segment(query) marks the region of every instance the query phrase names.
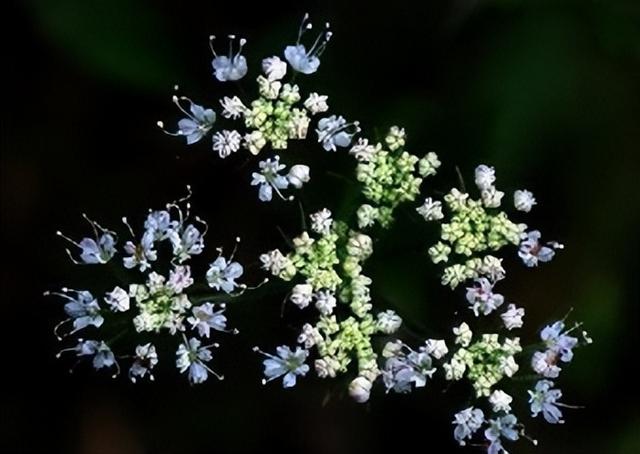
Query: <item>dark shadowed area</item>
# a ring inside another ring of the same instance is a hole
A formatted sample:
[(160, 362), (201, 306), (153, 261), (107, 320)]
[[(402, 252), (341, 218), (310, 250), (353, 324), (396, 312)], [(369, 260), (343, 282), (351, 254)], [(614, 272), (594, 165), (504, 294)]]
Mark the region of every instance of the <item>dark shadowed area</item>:
[[(456, 165), (471, 183), (474, 166), (483, 162), (495, 166), (500, 187), (508, 193), (521, 187), (533, 190), (539, 202), (526, 221), (567, 246), (552, 264), (530, 271), (512, 261), (503, 294), (527, 308), (523, 342), (535, 339), (538, 327), (573, 310), (572, 317), (583, 322), (596, 342), (579, 351), (558, 382), (566, 402), (587, 407), (567, 411), (564, 427), (528, 422), (528, 431), (541, 441), (538, 449), (522, 441), (510, 452), (631, 454), (640, 452), (637, 373), (633, 371), (638, 345), (638, 152), (640, 148), (640, 5), (633, 1), (536, 1), (530, 0), (349, 2), (156, 2), (149, 0), (23, 0), (4, 7), (5, 74), (1, 142), (1, 205), (3, 258), (0, 303), (2, 311), (3, 384), (0, 396), (0, 453), (167, 454), (234, 452), (483, 452), (475, 447), (457, 448), (452, 437), (451, 415), (466, 404), (463, 391), (440, 384), (406, 395), (375, 393), (367, 405), (354, 404), (344, 392), (348, 380), (321, 381), (311, 375), (289, 391), (275, 383), (262, 387), (260, 359), (250, 350), (256, 343), (268, 349), (294, 341), (300, 316), (289, 310), (280, 318), (283, 292), (262, 293), (233, 302), (228, 311), (231, 322), (243, 335), (223, 337), (214, 364), (227, 378), (191, 388), (170, 363), (159, 365), (156, 383), (133, 384), (80, 366), (70, 375), (71, 358), (55, 360), (59, 345), (51, 329), (63, 315), (61, 302), (41, 297), (43, 290), (101, 284), (101, 270), (72, 266), (55, 231), (61, 229), (78, 238), (87, 228), (79, 214), (85, 213), (107, 225), (117, 225), (123, 215), (139, 221), (144, 212), (183, 195), (185, 185), (192, 184), (194, 210), (210, 222), (209, 251), (199, 264), (202, 271), (219, 246), (231, 247), (237, 234), (244, 239), (238, 257), (248, 265), (246, 281), (259, 282), (258, 253), (285, 245), (277, 227), (292, 236), (298, 234), (300, 215), (296, 204), (261, 204), (249, 182), (255, 161), (240, 153), (222, 162), (211, 150), (209, 140), (190, 146), (157, 130), (157, 119), (171, 124), (179, 118), (170, 100), (176, 82), (184, 93), (211, 106), (227, 89), (212, 78), (207, 36), (234, 33), (246, 37), (250, 76), (241, 83), (252, 87), (261, 57), (278, 54), (294, 40), (302, 13), (309, 11), (318, 24), (329, 19), (335, 34), (317, 74), (297, 80), (305, 90), (328, 94), (332, 111), (360, 121), (370, 135), (397, 123), (408, 130), (408, 149), (418, 153), (435, 149), (445, 164), (439, 177), (428, 183), (441, 192), (456, 184)], [(369, 267), (382, 304), (397, 310), (420, 335), (444, 335), (464, 295), (443, 289), (425, 251), (437, 234), (415, 224), (406, 206), (392, 232), (381, 239)], [(309, 212), (326, 205), (338, 212), (353, 209), (353, 161), (343, 154), (327, 154), (310, 140), (289, 152), (312, 167), (313, 177), (301, 199)]]

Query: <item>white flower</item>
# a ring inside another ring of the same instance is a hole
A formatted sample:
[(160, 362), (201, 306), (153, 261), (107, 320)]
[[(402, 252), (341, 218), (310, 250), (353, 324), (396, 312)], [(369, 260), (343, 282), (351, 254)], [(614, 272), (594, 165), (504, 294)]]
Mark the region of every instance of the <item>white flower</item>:
[(533, 370), (538, 374), (548, 378), (556, 378), (560, 375), (561, 368), (556, 365), (557, 355), (550, 351), (544, 352), (535, 352), (532, 357), (531, 365)]
[(266, 78), (262, 76), (258, 76), (257, 81), (260, 95), (269, 100), (273, 100), (277, 99), (283, 84), (279, 81), (271, 81)]
[(442, 204), (440, 201), (434, 201), (431, 197), (427, 197), (421, 206), (417, 207), (416, 210), (426, 221), (431, 221), (443, 219)]
[(429, 339), (425, 341), (425, 349), (427, 353), (428, 353), (436, 359), (440, 359), (448, 353), (448, 349), (444, 340)]
[(529, 213), (533, 206), (537, 204), (536, 200), (533, 195), (533, 193), (527, 190), (516, 190), (513, 197), (514, 203), (515, 208), (520, 211)]
[(473, 334), (470, 328), (466, 322), (462, 322), (458, 327), (453, 327), (453, 332), (456, 336), (455, 343), (460, 345), (463, 347), (467, 347), (470, 343)]
[(140, 243), (136, 245), (131, 241), (127, 241), (124, 246), (124, 251), (131, 256), (123, 257), (123, 264), (125, 268), (130, 269), (138, 266), (140, 271), (144, 272), (151, 266), (150, 262), (157, 260), (157, 251), (154, 249), (155, 231), (147, 230), (143, 235)]
[(513, 399), (510, 395), (501, 390), (495, 390), (489, 397), (489, 401), (492, 406), (494, 412), (501, 412), (499, 411), (508, 412), (512, 411), (510, 405)]
[(221, 158), (226, 158), (232, 153), (238, 151), (240, 148), (242, 137), (236, 130), (224, 130), (215, 133), (212, 137), (213, 146), (213, 150), (218, 153)]
[(420, 176), (425, 177), (431, 176), (436, 174), (438, 168), (442, 165), (436, 153), (434, 152), (428, 152), (424, 157), (419, 160), (418, 165), (418, 172)]
[(379, 213), (378, 209), (368, 204), (364, 204), (359, 207), (357, 211), (358, 225), (359, 228), (365, 228), (374, 225), (375, 221), (378, 217)]
[(220, 81), (235, 81), (240, 79), (245, 76), (248, 70), (246, 59), (245, 57), (241, 55), (242, 49), (246, 43), (246, 39), (240, 39), (238, 52), (234, 55), (232, 46), (235, 35), (229, 35), (230, 40), (229, 53), (227, 56), (217, 55), (213, 47), (213, 42), (216, 36), (210, 36), (210, 47), (214, 55), (212, 62), (215, 77)]
[(318, 135), (318, 142), (322, 143), (323, 148), (327, 151), (336, 151), (338, 147), (345, 148), (350, 145), (354, 136), (361, 131), (358, 122), (347, 123), (345, 119), (341, 116), (332, 116), (319, 119), (316, 131)]
[(484, 414), (481, 409), (470, 407), (454, 415), (454, 420), (452, 423), (456, 426), (454, 430), (454, 437), (462, 446), (466, 444), (465, 440), (472, 437), (472, 435), (485, 423)]
[(212, 303), (208, 302), (198, 306), (193, 307), (192, 312), (193, 315), (187, 319), (193, 329), (197, 329), (200, 336), (209, 338), (210, 334), (210, 330), (213, 329), (217, 331), (225, 332), (227, 331), (226, 327), (227, 319), (224, 313), (225, 309), (223, 305), (220, 310), (214, 312), (215, 307)]
[(308, 166), (299, 164), (291, 167), (287, 175), (288, 180), (290, 185), (298, 189), (302, 187), (304, 183), (310, 182), (310, 170)]
[(392, 310), (386, 310), (388, 311), (381, 312), (377, 314), (377, 319), (376, 328), (381, 332), (385, 334), (391, 334), (397, 331), (400, 327), (402, 323), (402, 318), (398, 315)]
[(513, 304), (509, 304), (506, 312), (500, 315), (507, 330), (510, 330), (515, 328), (519, 328), (523, 326), (522, 318), (525, 314), (524, 308), (518, 308)]
[(247, 108), (237, 96), (231, 98), (224, 96), (220, 102), (223, 109), (222, 116), (228, 119), (236, 119), (243, 115), (247, 112)]
[(132, 382), (135, 383), (138, 377), (143, 379), (148, 372), (150, 380), (153, 381), (154, 377), (151, 371), (158, 362), (158, 356), (155, 347), (150, 343), (142, 345), (138, 345), (135, 350), (135, 359), (129, 370), (129, 377)]
[(236, 287), (240, 286), (234, 281), (242, 276), (244, 269), (240, 263), (233, 261), (228, 262), (224, 257), (220, 256), (211, 264), (206, 274), (206, 278), (209, 286), (217, 290), (221, 290), (228, 294), (232, 292)]
[(388, 356), (387, 357), (382, 375), (383, 380), (388, 391), (392, 389), (398, 393), (406, 393), (411, 391), (412, 384), (417, 388), (426, 386), (427, 379), (432, 377), (436, 370), (432, 365), (432, 360), (430, 355), (422, 349), (418, 352), (414, 351), (400, 342), (390, 347), (388, 343), (384, 353)]
[(490, 255), (488, 255), (483, 258), (482, 265), (480, 268), (480, 274), (488, 277), (491, 281), (496, 282), (503, 279), (505, 276), (506, 272), (502, 266), (502, 260)]
[(252, 175), (253, 179), (251, 185), (259, 185), (259, 199), (264, 202), (272, 200), (273, 189), (283, 200), (286, 200), (280, 191), (280, 190), (288, 187), (289, 183), (288, 179), (284, 176), (278, 173), (286, 167), (284, 164), (280, 164), (279, 156), (275, 156), (273, 159), (269, 159), (259, 162), (260, 172), (254, 172)]
[(188, 259), (193, 255), (201, 254), (204, 249), (204, 234), (199, 231), (194, 225), (190, 224), (182, 231), (181, 235), (177, 234), (170, 238), (172, 244), (174, 257), (178, 263), (182, 263)]
[(317, 37), (312, 47), (307, 51), (304, 45), (300, 43), (301, 39), (305, 32), (312, 29), (312, 24), (308, 21), (309, 17), (306, 13), (299, 29), (298, 37), (295, 45), (287, 46), (284, 53), (287, 60), (293, 69), (304, 74), (311, 74), (317, 71), (320, 64), (320, 57), (324, 51), (328, 43), (331, 38), (332, 34), (329, 30), (329, 24), (326, 22), (326, 30), (320, 33)]
[(336, 361), (329, 357), (325, 358), (317, 359), (314, 364), (315, 369), (317, 374), (319, 378), (336, 377), (340, 364)]
[(318, 329), (314, 327), (308, 323), (307, 323), (302, 326), (302, 331), (298, 337), (298, 342), (304, 345), (304, 347), (308, 349), (314, 346), (323, 341), (323, 339)]
[(249, 150), (250, 154), (257, 155), (266, 144), (266, 140), (262, 132), (258, 130), (255, 130), (250, 133), (245, 134), (243, 144), (244, 147)]
[(555, 249), (562, 249), (565, 247), (561, 244), (556, 242), (549, 242), (544, 245), (540, 244), (541, 232), (534, 230), (522, 235), (523, 239), (520, 244), (518, 254), (526, 266), (531, 267), (537, 266), (539, 262), (547, 262), (552, 260), (555, 255)]
[(169, 277), (167, 281), (166, 286), (169, 290), (176, 294), (183, 293), (184, 289), (189, 287), (193, 284), (194, 280), (191, 276), (191, 271), (189, 266), (176, 265), (170, 272)]
[[(201, 346), (201, 342), (196, 338), (191, 338), (187, 341), (184, 337), (184, 343), (181, 343), (176, 353), (176, 366), (182, 374), (188, 371), (188, 377), (191, 384), (196, 384), (204, 382), (208, 379), (208, 373), (212, 373), (217, 378), (222, 380), (223, 378), (208, 367), (205, 363), (212, 359), (212, 354), (208, 346)], [(217, 344), (212, 345), (217, 347)]]
[(266, 270), (268, 270), (274, 275), (278, 275), (289, 265), (290, 261), (287, 257), (283, 255), (279, 248), (260, 255), (260, 260), (262, 263), (261, 267)]
[(508, 356), (502, 358), (501, 365), (504, 374), (508, 377), (512, 377), (519, 369), (519, 365), (515, 361), (514, 356)]
[(304, 111), (298, 109), (294, 109), (291, 116), (289, 124), (289, 138), (300, 139), (305, 139), (307, 136), (310, 119)]
[(323, 112), (327, 111), (328, 107), (327, 102), (328, 96), (324, 95), (319, 95), (318, 93), (312, 92), (304, 102), (305, 108), (313, 115)]
[(262, 64), (262, 68), (269, 81), (273, 81), (282, 79), (285, 75), (287, 71), (287, 64), (278, 57), (276, 56), (263, 59)]
[(333, 311), (336, 305), (336, 299), (333, 293), (328, 290), (321, 290), (316, 292), (314, 296), (316, 300), (315, 305), (316, 309), (323, 315), (330, 315)]
[(553, 388), (554, 383), (548, 380), (541, 380), (536, 383), (534, 391), (528, 391), (530, 398), (529, 402), (533, 418), (536, 417), (542, 412), (544, 418), (548, 423), (555, 424), (561, 424), (565, 422), (562, 419), (562, 413), (558, 406), (564, 405), (558, 402), (557, 402), (562, 396), (561, 390)]
[(503, 198), (505, 192), (499, 191), (494, 187), (492, 186), (488, 188), (481, 191), (481, 195), (482, 201), (485, 207), (490, 208), (496, 208), (500, 207), (502, 198)]
[(312, 299), (313, 293), (313, 287), (309, 284), (298, 284), (293, 287), (292, 292), (290, 297), (290, 301), (301, 309), (302, 309), (308, 306)]
[(466, 370), (466, 365), (464, 361), (454, 355), (450, 362), (443, 364), (443, 368), (445, 371), (445, 379), (450, 381), (452, 380), (456, 381), (462, 378)]
[(349, 385), (349, 394), (356, 402), (360, 403), (364, 403), (369, 400), (372, 384), (370, 380), (362, 376), (360, 376), (351, 381)]
[(311, 225), (311, 229), (315, 232), (321, 234), (327, 234), (330, 232), (333, 221), (331, 211), (325, 208), (310, 215)]
[(105, 302), (110, 306), (113, 311), (118, 312), (123, 312), (129, 310), (130, 306), (130, 298), (127, 291), (118, 286), (113, 289), (112, 291), (107, 293), (105, 297)]
[(289, 388), (295, 386), (297, 376), (305, 376), (309, 370), (309, 366), (305, 363), (309, 352), (305, 349), (298, 347), (293, 351), (287, 346), (281, 346), (276, 348), (277, 356), (264, 352), (255, 347), (254, 351), (259, 352), (268, 358), (263, 361), (265, 379), (263, 379), (263, 384), (283, 376), (283, 388)]
[(356, 144), (353, 145), (349, 151), (349, 154), (354, 156), (357, 160), (363, 162), (367, 162), (372, 160), (374, 155), (382, 149), (380, 144), (373, 145), (369, 144), (368, 139), (364, 138), (359, 138)]
[(389, 131), (386, 137), (385, 136), (385, 141), (390, 151), (394, 151), (401, 148), (405, 145), (406, 138), (406, 134), (404, 128), (400, 128), (397, 126), (392, 126)]
[(486, 278), (476, 278), (474, 287), (468, 287), (467, 289), (466, 298), (469, 303), (476, 316), (478, 316), (481, 311), (483, 315), (488, 315), (504, 302), (504, 298), (501, 294), (493, 293), (493, 284)]
[[(74, 299), (66, 293), (73, 292), (67, 289), (63, 289), (63, 293), (56, 293), (54, 294), (70, 301), (64, 305), (64, 312), (71, 318), (67, 321), (73, 320), (73, 325), (74, 329), (70, 334), (74, 333), (90, 325), (94, 326), (98, 328), (103, 325), (104, 319), (100, 312), (100, 308), (97, 301), (89, 291), (73, 291), (76, 295)], [(63, 322), (57, 326), (62, 326)]]
[(360, 261), (362, 261), (369, 257), (373, 252), (373, 241), (370, 236), (362, 233), (357, 232), (351, 234), (347, 243), (346, 249), (349, 256), (353, 257)]
[(495, 168), (484, 165), (478, 165), (475, 170), (475, 183), (479, 190), (483, 191), (487, 190), (492, 187), (496, 179), (495, 174)]

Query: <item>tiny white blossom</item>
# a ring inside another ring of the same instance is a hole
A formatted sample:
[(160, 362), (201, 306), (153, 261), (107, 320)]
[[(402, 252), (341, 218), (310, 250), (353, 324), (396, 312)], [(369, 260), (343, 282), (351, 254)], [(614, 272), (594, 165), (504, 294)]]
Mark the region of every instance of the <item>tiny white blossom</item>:
[(243, 141), (243, 146), (248, 149), (251, 154), (257, 155), (267, 143), (263, 133), (259, 130), (255, 130), (250, 133), (245, 134)]
[(481, 195), (482, 201), (485, 207), (490, 208), (496, 208), (500, 207), (502, 198), (503, 198), (505, 192), (499, 191), (494, 187), (492, 186), (488, 188), (481, 191)]
[(303, 344), (306, 349), (311, 348), (324, 340), (323, 339), (318, 329), (314, 327), (308, 323), (303, 325), (302, 330), (300, 334), (297, 339), (299, 343)]
[(513, 304), (509, 304), (506, 312), (500, 315), (507, 330), (523, 327), (523, 323), (522, 319), (525, 314), (525, 308), (518, 308)]
[(287, 71), (287, 64), (278, 57), (276, 56), (263, 59), (262, 64), (262, 68), (268, 80), (273, 81), (282, 79), (285, 75)]
[(379, 209), (367, 204), (363, 204), (357, 209), (358, 227), (361, 228), (371, 227), (379, 216)]
[(364, 403), (368, 401), (370, 396), (372, 385), (371, 381), (365, 377), (360, 376), (353, 379), (349, 385), (349, 394), (356, 402), (360, 403)]
[(251, 175), (253, 179), (250, 185), (259, 186), (259, 199), (264, 202), (272, 200), (273, 192), (274, 191), (284, 200), (286, 200), (280, 191), (280, 190), (288, 187), (289, 181), (285, 176), (278, 173), (287, 167), (283, 164), (280, 164), (280, 160), (279, 156), (274, 156), (274, 158), (259, 162), (260, 172), (255, 172)]
[(397, 126), (392, 126), (389, 131), (386, 137), (385, 136), (385, 141), (390, 151), (394, 151), (401, 148), (405, 145), (406, 138), (406, 134), (404, 128), (400, 128)]
[(327, 151), (336, 151), (338, 147), (345, 148), (350, 145), (354, 136), (360, 132), (359, 122), (348, 123), (342, 116), (333, 115), (320, 119), (318, 122), (316, 131), (318, 135), (318, 142), (322, 143), (323, 148)]
[(512, 411), (510, 405), (513, 399), (510, 395), (501, 390), (495, 390), (489, 397), (489, 401), (492, 406), (494, 412), (501, 412), (499, 411), (508, 412)]
[(452, 423), (456, 426), (454, 430), (454, 437), (460, 445), (464, 446), (466, 443), (466, 439), (471, 438), (476, 431), (485, 423), (484, 414), (481, 409), (470, 407), (454, 415), (454, 420)]
[(301, 309), (307, 307), (310, 303), (312, 299), (313, 293), (313, 287), (309, 284), (298, 284), (293, 287), (292, 292), (290, 296), (290, 301)]
[(107, 293), (105, 297), (105, 302), (110, 306), (113, 311), (118, 312), (123, 312), (129, 310), (130, 306), (130, 298), (127, 291), (119, 287), (115, 287), (112, 291)]
[(533, 193), (527, 190), (516, 190), (513, 197), (514, 203), (515, 208), (520, 211), (529, 213), (533, 206), (537, 204), (536, 200), (533, 195)]
[(356, 144), (353, 145), (349, 151), (349, 154), (355, 157), (359, 161), (363, 162), (367, 162), (372, 160), (374, 155), (382, 149), (380, 144), (373, 145), (369, 144), (368, 139), (364, 138), (359, 138)]
[(466, 322), (462, 322), (458, 327), (453, 327), (453, 332), (456, 336), (455, 343), (460, 345), (463, 347), (467, 347), (470, 343), (473, 334), (469, 326)]
[(528, 391), (530, 398), (529, 402), (531, 411), (533, 417), (537, 417), (539, 413), (542, 413), (544, 418), (548, 423), (555, 424), (561, 424), (565, 422), (562, 418), (562, 412), (558, 407), (564, 404), (557, 402), (562, 396), (561, 390), (553, 388), (554, 382), (547, 380), (541, 380), (536, 383), (535, 389)]
[(323, 112), (327, 111), (328, 107), (327, 102), (328, 96), (324, 95), (319, 95), (318, 93), (312, 92), (304, 102), (305, 108), (313, 115)]
[(277, 356), (264, 352), (255, 347), (254, 351), (259, 352), (268, 358), (263, 361), (265, 379), (263, 379), (263, 384), (283, 376), (283, 388), (289, 388), (295, 386), (297, 376), (305, 376), (309, 370), (309, 366), (305, 362), (308, 356), (308, 350), (297, 347), (294, 352), (287, 346), (281, 346), (276, 349)]
[(431, 197), (427, 197), (421, 206), (417, 207), (416, 210), (426, 221), (433, 221), (443, 219), (442, 204), (440, 201), (434, 201)]
[(184, 337), (184, 343), (181, 343), (176, 353), (176, 366), (182, 374), (188, 371), (188, 377), (191, 384), (196, 384), (204, 382), (208, 379), (208, 374), (211, 373), (222, 381), (223, 378), (208, 367), (205, 363), (212, 359), (212, 354), (208, 346), (201, 346), (201, 341), (196, 338), (191, 338), (187, 341)]
[(240, 79), (245, 76), (248, 70), (246, 59), (241, 53), (244, 45), (246, 44), (246, 39), (239, 39), (239, 50), (234, 55), (232, 46), (235, 35), (229, 35), (230, 43), (228, 55), (218, 55), (213, 48), (213, 41), (215, 40), (215, 36), (210, 36), (210, 48), (214, 55), (212, 62), (212, 65), (216, 79), (220, 81), (235, 81)]
[(333, 221), (331, 211), (325, 208), (310, 215), (311, 224), (311, 228), (314, 232), (322, 234), (327, 234), (330, 232)]
[(193, 307), (192, 312), (193, 315), (187, 319), (193, 329), (197, 329), (200, 336), (209, 338), (210, 334), (210, 330), (213, 329), (217, 331), (226, 332), (227, 317), (224, 314), (224, 305), (219, 311), (214, 311), (215, 307), (212, 303), (208, 302), (198, 306)]
[(500, 294), (493, 292), (493, 284), (486, 278), (476, 278), (474, 287), (468, 287), (467, 289), (466, 298), (470, 305), (476, 317), (479, 316), (480, 312), (484, 315), (488, 315), (504, 302), (504, 297)]
[(246, 113), (248, 109), (237, 96), (231, 98), (224, 96), (220, 102), (223, 109), (222, 116), (228, 119), (236, 119), (240, 117)]
[(436, 359), (440, 359), (448, 353), (448, 349), (444, 340), (429, 339), (425, 341), (425, 348), (427, 353), (428, 353)]
[(206, 274), (206, 278), (209, 286), (217, 290), (221, 290), (228, 294), (232, 292), (235, 288), (241, 286), (234, 281), (242, 276), (244, 270), (241, 264), (230, 259), (229, 261), (220, 255), (214, 262), (210, 264), (209, 268)]
[(271, 81), (266, 78), (260, 75), (257, 79), (259, 91), (260, 95), (267, 99), (272, 100), (277, 99), (283, 84), (279, 81)]
[(314, 294), (315, 300), (316, 300), (315, 305), (316, 309), (323, 315), (330, 315), (335, 307), (337, 301), (333, 293), (328, 290), (320, 290)]
[(310, 182), (310, 170), (308, 166), (299, 164), (291, 167), (287, 175), (288, 180), (290, 185), (298, 189), (302, 187), (304, 183)]
[(289, 259), (285, 256), (282, 253), (279, 249), (276, 249), (260, 255), (260, 260), (262, 263), (261, 267), (266, 270), (268, 270), (274, 275), (278, 275), (281, 271), (287, 267), (289, 263)]
[(556, 242), (548, 242), (544, 245), (540, 243), (541, 233), (537, 230), (533, 230), (522, 235), (522, 241), (521, 241), (518, 253), (524, 264), (529, 267), (533, 267), (537, 266), (539, 262), (548, 262), (552, 260), (555, 255), (555, 249), (562, 249), (565, 247), (561, 244)]
[(379, 331), (385, 334), (391, 334), (397, 331), (400, 327), (402, 323), (402, 319), (395, 311), (391, 310), (386, 310), (388, 311), (381, 312), (377, 314), (377, 321), (376, 326)]
[(492, 187), (496, 179), (495, 174), (495, 168), (484, 165), (478, 165), (475, 170), (475, 181), (476, 185), (480, 191), (485, 191)]
[(557, 356), (553, 351), (540, 352), (540, 351), (533, 354), (531, 362), (532, 369), (538, 374), (548, 378), (557, 378), (561, 372), (561, 368), (556, 364), (557, 360)]
[(150, 381), (154, 381), (154, 377), (151, 371), (158, 363), (158, 356), (154, 345), (149, 343), (136, 346), (135, 353), (135, 359), (129, 370), (129, 378), (134, 384), (138, 378), (144, 378), (148, 373)]
[(224, 130), (215, 133), (212, 137), (213, 147), (213, 151), (217, 152), (221, 158), (226, 158), (232, 153), (238, 151), (240, 148), (242, 137), (236, 130)]

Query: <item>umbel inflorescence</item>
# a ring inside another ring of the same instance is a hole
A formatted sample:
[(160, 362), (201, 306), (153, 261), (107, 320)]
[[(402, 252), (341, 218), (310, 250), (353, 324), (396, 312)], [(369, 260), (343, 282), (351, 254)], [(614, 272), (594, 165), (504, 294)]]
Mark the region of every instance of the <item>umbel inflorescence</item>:
[[(288, 250), (273, 249), (256, 254), (266, 274), (287, 284), (286, 301), (306, 317), (292, 346), (280, 345), (271, 354), (256, 346), (253, 350), (263, 356), (264, 383), (281, 378), (283, 387), (293, 388), (298, 380), (313, 373), (322, 379), (349, 376), (348, 393), (357, 402), (367, 402), (377, 391), (407, 393), (429, 386), (437, 374), (446, 382), (467, 382), (471, 399), (452, 416), (453, 436), (459, 444), (485, 445), (490, 454), (506, 452), (504, 445), (526, 437), (523, 419), (540, 417), (552, 424), (563, 423), (564, 402), (556, 381), (578, 346), (592, 342), (580, 324), (561, 319), (543, 327), (535, 344), (523, 346), (518, 331), (524, 326), (525, 311), (499, 290), (507, 274), (502, 259), (515, 254), (526, 268), (551, 261), (563, 245), (554, 241), (543, 241), (541, 233), (520, 221), (538, 203), (530, 191), (517, 189), (509, 198), (497, 187), (495, 169), (483, 164), (474, 169), (475, 190), (433, 188), (428, 182), (443, 165), (435, 152), (414, 153), (404, 129), (395, 125), (378, 141), (364, 135), (360, 123), (329, 112), (328, 96), (304, 91), (294, 80), (315, 73), (332, 35), (327, 23), (312, 41), (305, 40), (314, 28), (305, 14), (295, 43), (285, 47), (283, 54), (264, 58), (259, 65), (253, 97), (231, 93), (207, 108), (182, 95), (171, 98), (183, 115), (174, 131), (165, 130), (163, 121), (157, 123), (168, 134), (184, 138), (191, 145), (208, 138), (212, 149), (221, 159), (245, 151), (259, 157), (250, 184), (257, 187), (259, 201), (293, 200), (291, 189), (300, 189), (310, 182), (311, 168), (302, 162), (287, 166), (281, 158), (300, 141), (315, 143), (319, 153), (343, 150), (354, 158), (354, 176), (360, 187), (360, 200), (347, 217), (335, 218), (328, 207), (319, 207), (292, 237)], [(244, 267), (219, 249), (206, 271), (192, 272), (190, 260), (205, 253), (206, 224), (201, 218), (191, 217), (188, 197), (148, 213), (139, 232), (123, 217), (124, 233), (118, 234), (87, 218), (94, 234), (77, 242), (59, 232), (77, 251), (68, 251), (73, 263), (103, 268), (102, 289), (63, 290), (48, 293), (62, 298), (67, 316), (54, 330), (61, 341), (74, 338), (76, 344), (61, 350), (90, 361), (95, 369), (110, 368), (116, 376), (124, 364), (132, 381), (153, 377), (154, 366), (167, 359), (194, 384), (204, 382), (210, 374), (223, 378), (210, 367), (213, 358), (211, 336), (229, 332), (224, 303), (252, 288), (238, 283)], [(437, 225), (437, 237), (424, 236), (424, 259), (442, 268), (435, 279), (452, 290), (458, 319), (454, 327), (438, 327), (449, 336), (409, 343), (402, 337), (403, 316), (385, 306), (371, 289), (374, 277), (365, 272), (381, 231), (393, 228), (399, 206), (415, 209), (418, 221)], [(217, 37), (210, 36), (213, 76), (220, 82), (238, 82), (252, 70), (242, 52), (248, 42), (231, 34), (228, 54), (220, 54)], [(516, 415), (511, 405), (515, 400), (525, 400), (530, 413)], [(530, 384), (523, 390), (516, 382)]]

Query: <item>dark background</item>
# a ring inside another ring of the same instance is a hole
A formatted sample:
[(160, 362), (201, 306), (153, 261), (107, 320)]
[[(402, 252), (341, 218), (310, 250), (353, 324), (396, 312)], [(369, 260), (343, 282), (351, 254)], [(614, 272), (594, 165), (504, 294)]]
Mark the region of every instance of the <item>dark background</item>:
[[(568, 246), (552, 264), (527, 273), (513, 262), (504, 293), (528, 309), (524, 340), (533, 340), (537, 327), (574, 309), (572, 317), (584, 321), (596, 343), (579, 351), (559, 381), (568, 402), (587, 406), (579, 411), (566, 410), (566, 426), (527, 425), (542, 444), (537, 450), (523, 441), (510, 452), (569, 453), (640, 453), (637, 371), (638, 321), (638, 169), (635, 162), (640, 143), (640, 7), (633, 1), (535, 1), (345, 2), (194, 2), (31, 0), (3, 7), (4, 75), (2, 133), (2, 373), (0, 453), (63, 453), (362, 452), (397, 452), (412, 446), (416, 452), (456, 452), (449, 416), (465, 402), (430, 388), (405, 396), (375, 394), (367, 406), (356, 405), (341, 393), (347, 383), (304, 379), (293, 392), (259, 384), (260, 362), (249, 350), (256, 342), (268, 349), (294, 341), (296, 320), (287, 313), (284, 329), (278, 315), (282, 294), (239, 302), (230, 309), (231, 321), (244, 335), (226, 338), (214, 364), (228, 379), (192, 388), (168, 364), (155, 384), (134, 385), (80, 368), (68, 376), (71, 359), (55, 361), (58, 347), (50, 329), (62, 315), (61, 303), (40, 297), (45, 289), (103, 282), (99, 270), (80, 270), (70, 265), (54, 232), (59, 228), (78, 238), (86, 229), (79, 216), (83, 211), (109, 225), (180, 196), (186, 183), (193, 184), (195, 210), (211, 222), (209, 259), (218, 244), (230, 247), (236, 234), (246, 238), (239, 255), (245, 263), (254, 263), (258, 252), (284, 244), (274, 225), (295, 236), (299, 228), (297, 208), (282, 203), (260, 204), (248, 181), (254, 163), (238, 155), (222, 162), (210, 151), (208, 140), (191, 148), (158, 132), (154, 122), (161, 118), (168, 124), (179, 117), (169, 102), (174, 82), (195, 99), (212, 106), (223, 91), (211, 76), (207, 35), (237, 33), (248, 38), (247, 55), (254, 78), (259, 58), (277, 53), (294, 40), (300, 18), (307, 9), (318, 24), (330, 19), (335, 35), (316, 75), (299, 80), (303, 90), (328, 94), (332, 111), (363, 122), (368, 132), (398, 123), (408, 129), (410, 151), (437, 150), (446, 166), (432, 185), (446, 191), (455, 181), (454, 164), (471, 180), (474, 165), (486, 163), (496, 166), (499, 187), (508, 193), (523, 186), (533, 191), (539, 201), (527, 221)], [(441, 289), (424, 253), (435, 234), (411, 224), (409, 215), (401, 215), (394, 233), (381, 238), (370, 266), (378, 298), (430, 334), (441, 335), (462, 297)], [(313, 163), (314, 178), (302, 197), (309, 211), (325, 203), (339, 212), (352, 207), (350, 183), (336, 179), (326, 170), (349, 173), (354, 165), (345, 156), (327, 155), (312, 146), (290, 159)], [(253, 266), (248, 268), (247, 281), (260, 280)]]

